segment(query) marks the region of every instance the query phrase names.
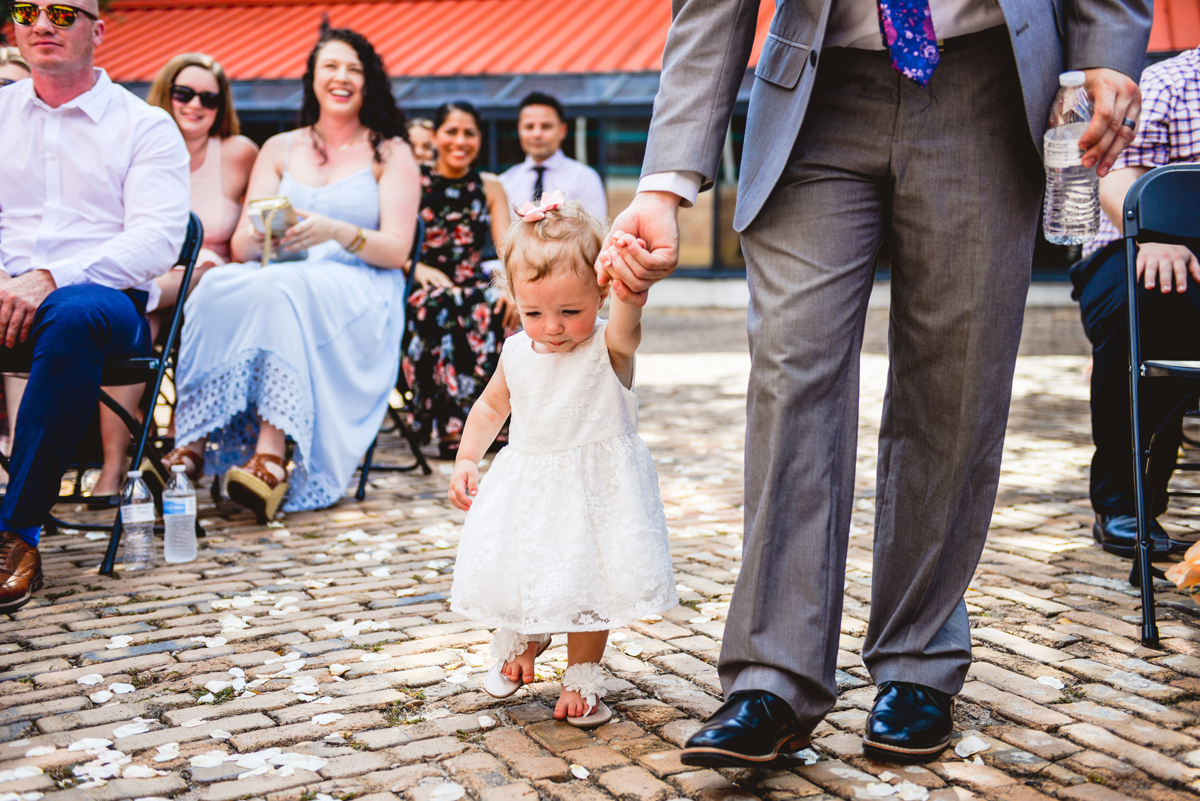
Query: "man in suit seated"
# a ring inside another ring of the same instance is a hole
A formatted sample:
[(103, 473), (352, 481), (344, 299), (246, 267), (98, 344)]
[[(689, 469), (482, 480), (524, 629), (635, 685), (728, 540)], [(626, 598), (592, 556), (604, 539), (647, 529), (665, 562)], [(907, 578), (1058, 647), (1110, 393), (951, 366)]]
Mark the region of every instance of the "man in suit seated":
[[(1073, 267), (1074, 297), (1079, 300), (1085, 332), (1094, 347), (1091, 386), (1092, 433), (1096, 449), (1091, 465), (1090, 496), (1096, 518), (1092, 535), (1105, 551), (1128, 558), (1135, 556), (1136, 527), (1129, 377), (1128, 303), (1126, 253), (1120, 229), (1125, 195), (1136, 180), (1156, 166), (1200, 161), (1200, 51), (1199, 47), (1146, 68), (1141, 80), (1143, 108), (1135, 139), (1101, 181), (1102, 224), (1097, 238), (1085, 249), (1086, 257)], [(1158, 359), (1200, 360), (1200, 261), (1184, 246), (1149, 243), (1138, 247), (1137, 270), (1141, 280), (1140, 318), (1142, 354)], [(1155, 518), (1167, 509), (1167, 487), (1181, 439), (1182, 409), (1167, 421), (1180, 397), (1178, 380), (1163, 378), (1143, 385), (1140, 401), (1144, 444), (1159, 425), (1166, 421), (1155, 451), (1157, 457), (1147, 482), (1148, 515)], [(1191, 542), (1173, 541), (1155, 519), (1148, 523), (1153, 551), (1158, 560), (1187, 549)]]
[(98, 402), (103, 362), (148, 355), (151, 344), (144, 313), (154, 287), (153, 278), (170, 268), (183, 242), (189, 211), (189, 156), (177, 127), (166, 112), (150, 106), (112, 82), (103, 70), (94, 68), (94, 51), (106, 29), (95, 0), (73, 0), (73, 6), (18, 0), (10, 6), (18, 45), (32, 69), (32, 81), (22, 81), (0, 92), (0, 139), (5, 151), (0, 174), (0, 371), (29, 371), (11, 456), (9, 488), (0, 508), (0, 613), (11, 613), (26, 603), (43, 582), (38, 543), (42, 524), (58, 496), (60, 479)]

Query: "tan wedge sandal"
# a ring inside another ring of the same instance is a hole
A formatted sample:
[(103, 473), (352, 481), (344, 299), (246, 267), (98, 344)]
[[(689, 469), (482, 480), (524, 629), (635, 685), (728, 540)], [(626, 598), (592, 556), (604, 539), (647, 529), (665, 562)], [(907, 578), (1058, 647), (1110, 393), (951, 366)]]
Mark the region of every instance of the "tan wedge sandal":
[[(286, 477), (286, 464), (282, 458), (269, 454), (257, 453), (242, 466), (231, 468), (225, 475), (226, 493), (231, 500), (254, 512), (258, 523), (262, 525), (273, 519), (280, 506), (289, 486)], [(285, 477), (281, 479), (276, 477), (266, 465), (274, 464), (284, 469)]]

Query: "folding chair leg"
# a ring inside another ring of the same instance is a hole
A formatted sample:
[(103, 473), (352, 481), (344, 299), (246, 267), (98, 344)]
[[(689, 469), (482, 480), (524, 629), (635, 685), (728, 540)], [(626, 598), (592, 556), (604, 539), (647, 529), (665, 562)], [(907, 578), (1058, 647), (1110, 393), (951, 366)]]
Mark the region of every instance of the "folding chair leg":
[(365, 455), (362, 465), (360, 479), (355, 495), (356, 500), (361, 501), (365, 499), (365, 489), (371, 467), (371, 463), (378, 440), (377, 436), (372, 442)]
[(101, 575), (105, 575), (111, 577), (115, 577), (115, 562), (122, 531), (122, 522), (119, 510), (114, 522), (104, 558), (99, 571)]

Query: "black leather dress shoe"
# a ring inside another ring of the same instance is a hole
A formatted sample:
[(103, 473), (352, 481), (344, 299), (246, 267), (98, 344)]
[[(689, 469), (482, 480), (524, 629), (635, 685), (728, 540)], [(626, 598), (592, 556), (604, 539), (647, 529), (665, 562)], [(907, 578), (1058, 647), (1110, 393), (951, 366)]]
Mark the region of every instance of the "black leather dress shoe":
[[(1133, 558), (1136, 550), (1136, 518), (1131, 515), (1097, 515), (1093, 530), (1094, 539), (1106, 552), (1126, 558)], [(1172, 540), (1169, 535), (1156, 520), (1148, 520), (1147, 531), (1150, 536), (1152, 553), (1155, 561), (1167, 561), (1170, 555), (1183, 553), (1193, 544), (1192, 542)]]
[(800, 730), (799, 722), (790, 706), (778, 696), (765, 691), (747, 690), (733, 693), (722, 707), (687, 741), (680, 758), (684, 765), (706, 767), (756, 767), (776, 759), (780, 755), (808, 747), (811, 738)]
[(885, 762), (918, 764), (932, 761), (948, 746), (953, 728), (952, 712), (954, 696), (923, 685), (907, 682), (889, 681), (881, 684), (867, 722), (863, 739), (864, 754), (869, 758)]

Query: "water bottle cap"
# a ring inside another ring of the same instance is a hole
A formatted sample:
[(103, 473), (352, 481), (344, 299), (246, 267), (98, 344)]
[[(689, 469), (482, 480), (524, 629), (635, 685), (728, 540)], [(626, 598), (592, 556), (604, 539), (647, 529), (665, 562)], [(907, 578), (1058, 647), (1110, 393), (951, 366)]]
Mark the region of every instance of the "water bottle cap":
[(127, 478), (141, 478), (144, 473), (140, 470), (132, 470), (127, 473)]
[(1085, 83), (1086, 77), (1084, 72), (1080, 71), (1070, 71), (1059, 74), (1059, 82), (1061, 87), (1074, 87), (1081, 86)]
[(175, 464), (177, 465), (172, 465), (171, 470), (172, 473), (182, 473), (186, 472), (186, 466), (181, 464)]

